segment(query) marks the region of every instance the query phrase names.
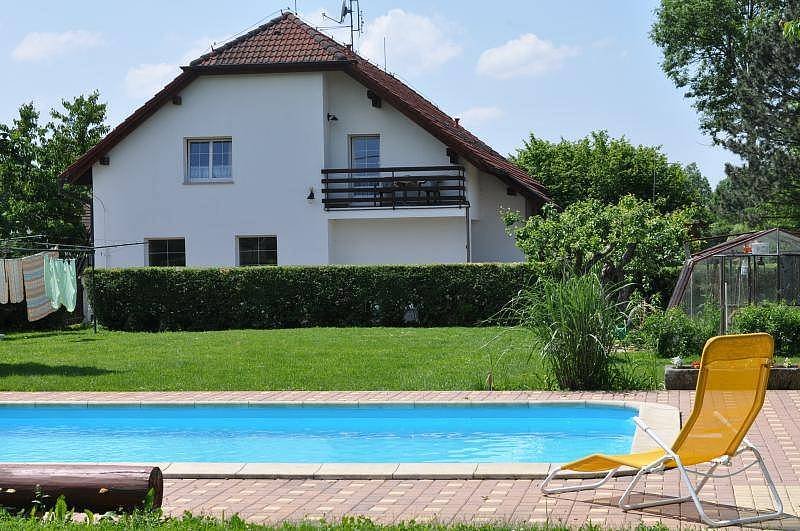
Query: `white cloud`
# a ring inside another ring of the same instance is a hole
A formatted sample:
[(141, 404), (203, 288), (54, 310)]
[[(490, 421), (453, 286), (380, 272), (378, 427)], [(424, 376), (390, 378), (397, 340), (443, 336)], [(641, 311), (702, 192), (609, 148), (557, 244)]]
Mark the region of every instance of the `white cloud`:
[(180, 62), (183, 66), (187, 64), (212, 50), (212, 46), (215, 41), (208, 36), (195, 40), (191, 45), (191, 46), (183, 55)]
[(175, 64), (165, 63), (159, 63), (157, 64), (142, 64), (128, 70), (125, 80), (126, 93), (133, 98), (148, 98), (152, 96), (179, 74), (179, 69)]
[(384, 36), (386, 40), (388, 70), (411, 74), (417, 74), (435, 69), (461, 53), (461, 47), (450, 39), (448, 28), (429, 18), (399, 9), (392, 9), (386, 13), (376, 18), (366, 26), (363, 37), (358, 44), (360, 53), (376, 64), (384, 65)]
[(503, 117), (505, 113), (501, 108), (494, 106), (477, 106), (466, 109), (460, 114), (461, 122), (466, 126), (477, 126)]
[(550, 41), (544, 40), (531, 33), (527, 33), (498, 47), (485, 50), (479, 58), (477, 66), (478, 73), (498, 79), (509, 79), (518, 77), (539, 75), (559, 68), (565, 60), (578, 54), (578, 48), (564, 45), (559, 46)]
[(103, 39), (100, 33), (81, 30), (74, 30), (60, 33), (50, 32), (29, 32), (11, 52), (12, 58), (17, 61), (38, 61), (87, 49), (103, 44)]
[(210, 51), (213, 43), (212, 39), (205, 37), (192, 42), (191, 46), (178, 62), (172, 63), (141, 64), (128, 70), (125, 79), (125, 86), (127, 94), (134, 98), (148, 98), (152, 96), (178, 75), (180, 71), (179, 66), (188, 64), (193, 60)]

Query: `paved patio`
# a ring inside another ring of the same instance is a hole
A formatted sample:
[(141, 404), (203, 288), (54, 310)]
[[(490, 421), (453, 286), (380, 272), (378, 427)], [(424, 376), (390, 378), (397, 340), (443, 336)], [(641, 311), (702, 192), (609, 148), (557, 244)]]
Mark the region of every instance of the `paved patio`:
[[(325, 519), (334, 520), (344, 515), (365, 515), (375, 521), (388, 523), (407, 520), (449, 522), (526, 522), (557, 521), (580, 524), (588, 520), (610, 526), (625, 526), (661, 522), (672, 528), (696, 528), (701, 526), (694, 506), (690, 503), (625, 513), (616, 508), (616, 500), (622, 493), (629, 479), (621, 478), (594, 492), (582, 492), (546, 497), (539, 492), (540, 480), (413, 480), (203, 479), (165, 479), (165, 510), (176, 515), (188, 510), (196, 513), (238, 515), (254, 522), (277, 522), (282, 520)], [(628, 393), (474, 392), (413, 392), (325, 393), (321, 392), (149, 393), (0, 393), (0, 401), (168, 401), (172, 402), (219, 401), (393, 400), (408, 401), (465, 399), (482, 401), (539, 400), (563, 399), (644, 401), (668, 404), (678, 407), (685, 416), (690, 411), (694, 393), (689, 390)], [(763, 410), (748, 437), (761, 450), (784, 501), (785, 519), (764, 524), (766, 528), (800, 529), (800, 452), (796, 443), (800, 440), (800, 391), (770, 391)], [(753, 514), (753, 509), (769, 509), (769, 496), (765, 485), (756, 469), (749, 469), (745, 474), (731, 478), (713, 480), (702, 490), (709, 516), (725, 518)], [(674, 470), (663, 475), (651, 475), (645, 482), (648, 499), (684, 494)]]

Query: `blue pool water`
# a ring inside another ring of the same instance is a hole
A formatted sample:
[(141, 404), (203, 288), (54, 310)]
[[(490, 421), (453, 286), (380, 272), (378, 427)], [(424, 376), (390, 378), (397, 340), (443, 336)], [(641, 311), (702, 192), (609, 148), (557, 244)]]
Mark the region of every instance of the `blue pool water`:
[(632, 419), (637, 411), (622, 407), (542, 404), (533, 406), (518, 405), (334, 406), (88, 406), (12, 406), (0, 408), (0, 461), (13, 462), (60, 461), (128, 462), (133, 461), (264, 462), (564, 462), (593, 452), (628, 453), (635, 428)]

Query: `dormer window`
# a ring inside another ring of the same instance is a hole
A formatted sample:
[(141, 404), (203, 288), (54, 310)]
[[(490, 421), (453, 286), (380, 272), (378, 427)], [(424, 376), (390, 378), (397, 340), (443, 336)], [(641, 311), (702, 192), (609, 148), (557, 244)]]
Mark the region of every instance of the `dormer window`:
[(186, 182), (191, 183), (227, 182), (233, 181), (232, 164), (232, 140), (228, 138), (215, 138), (213, 139), (193, 139), (187, 140), (187, 159)]

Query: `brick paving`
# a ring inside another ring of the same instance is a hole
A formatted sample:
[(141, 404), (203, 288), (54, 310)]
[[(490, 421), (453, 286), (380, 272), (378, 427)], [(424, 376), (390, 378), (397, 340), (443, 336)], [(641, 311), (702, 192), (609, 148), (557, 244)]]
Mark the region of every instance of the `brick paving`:
[[(235, 513), (252, 522), (267, 523), (362, 515), (381, 523), (408, 521), (525, 523), (551, 521), (580, 525), (587, 521), (616, 527), (660, 522), (672, 528), (701, 528), (698, 516), (692, 502), (624, 513), (615, 504), (630, 479), (622, 478), (608, 483), (600, 490), (543, 497), (539, 490), (540, 480), (347, 480), (295, 479), (256, 480), (240, 479), (165, 479), (164, 509), (173, 515), (188, 511), (198, 514), (231, 515)], [(473, 401), (570, 399), (579, 400), (631, 400), (664, 403), (678, 407), (684, 416), (690, 412), (694, 393), (689, 390), (626, 393), (484, 392), (258, 392), (210, 393), (0, 393), (0, 401), (173, 401), (188, 402), (211, 401), (309, 401), (354, 400), (365, 402), (380, 400), (415, 401), (464, 399)], [(748, 437), (760, 450), (784, 500), (785, 518), (762, 525), (767, 528), (800, 529), (800, 437), (800, 391), (769, 391), (764, 407)], [(742, 475), (710, 481), (702, 491), (706, 511), (712, 518), (730, 518), (770, 509), (767, 488), (758, 471), (752, 467)], [(677, 472), (671, 471), (661, 475), (649, 475), (632, 502), (687, 494), (679, 483)]]

